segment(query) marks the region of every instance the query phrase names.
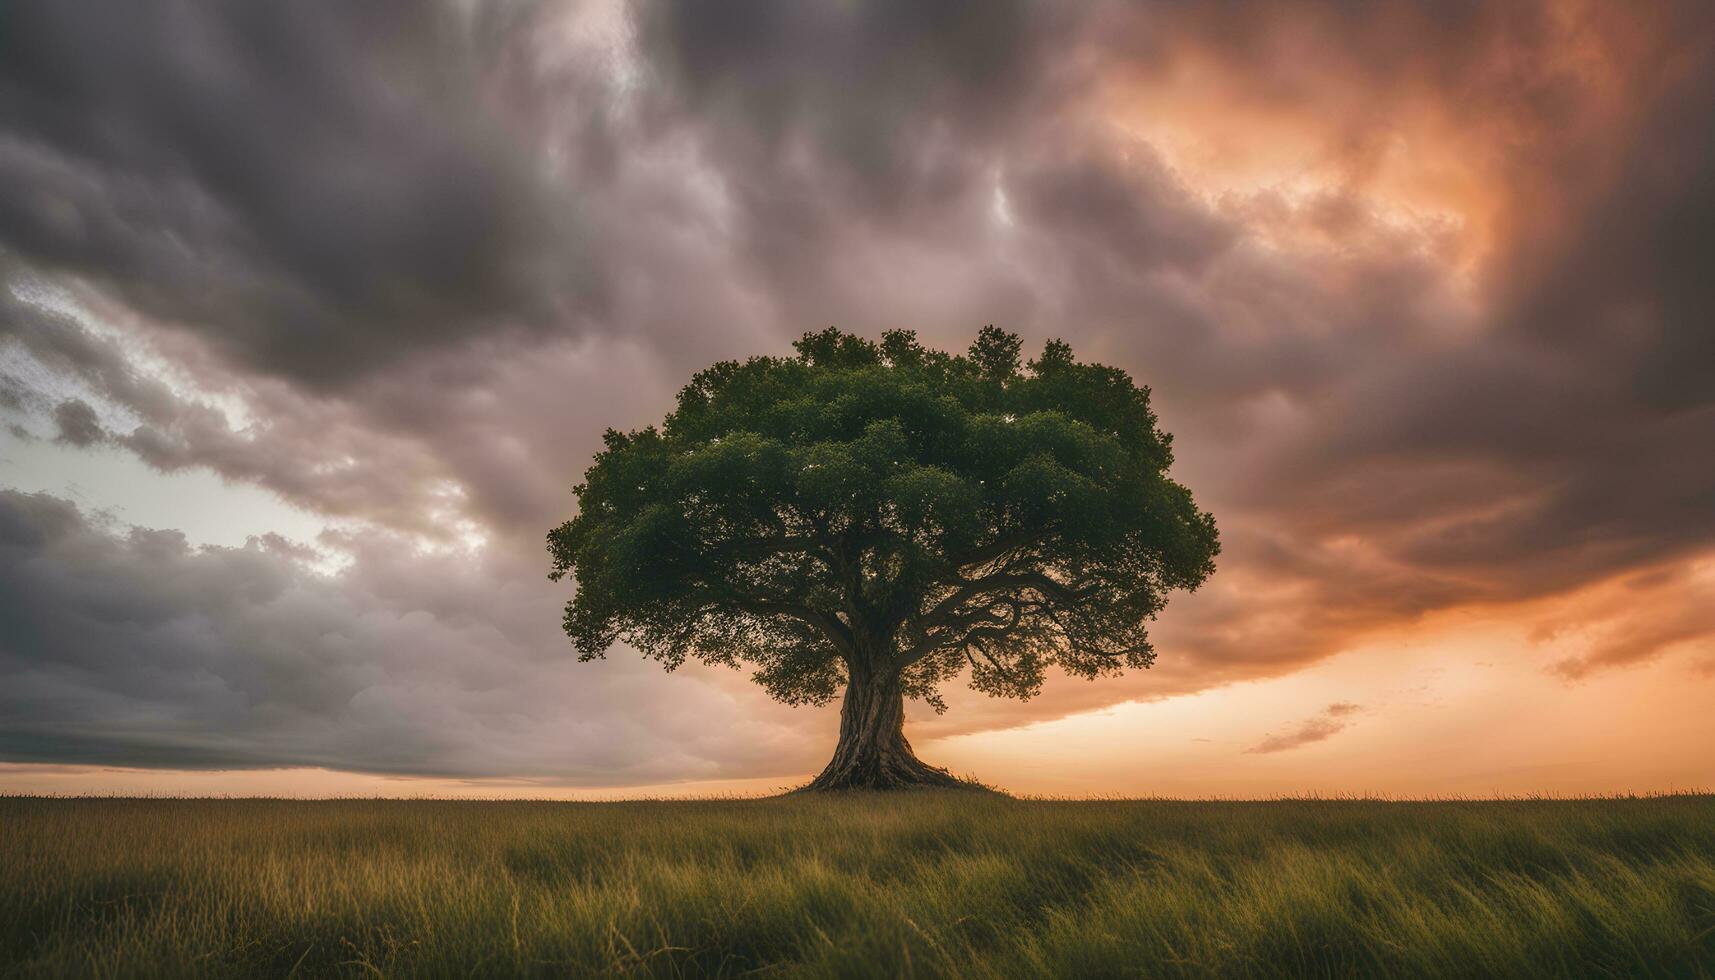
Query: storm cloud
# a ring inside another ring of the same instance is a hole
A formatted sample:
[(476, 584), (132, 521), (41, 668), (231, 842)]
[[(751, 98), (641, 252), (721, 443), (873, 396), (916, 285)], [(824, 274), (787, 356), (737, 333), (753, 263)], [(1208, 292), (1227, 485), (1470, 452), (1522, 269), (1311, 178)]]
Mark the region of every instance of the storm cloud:
[(349, 542), (355, 564), (333, 579), (306, 567), (316, 553), (269, 534), (238, 548), (192, 547), (179, 532), (102, 526), (64, 499), (0, 491), (0, 621), (8, 641), (0, 651), (0, 753), (13, 760), (198, 768), (316, 766), (382, 773), (517, 777), (592, 785), (661, 782), (716, 775), (772, 775), (808, 767), (816, 760), (797, 725), (811, 720), (705, 682), (660, 691), (650, 667), (629, 657), (590, 669), (558, 655), (557, 624), (534, 613), (554, 603), (545, 582), (456, 553), (429, 560), (383, 538)]
[[(539, 548), (605, 429), (656, 422), (689, 374), (718, 358), (781, 352), (803, 330), (915, 328), (929, 342), (961, 348), (987, 322), (1126, 368), (1151, 387), (1185, 481), (1221, 522), (1226, 550), (1210, 587), (1168, 607), (1155, 671), (1097, 684), (1053, 684), (1030, 705), (959, 698), (947, 716), (913, 720), (931, 735), (970, 731), (1293, 671), (1440, 611), (1565, 600), (1604, 588), (1632, 597), (1558, 610), (1543, 635), (1589, 634), (1589, 649), (1556, 668), (1571, 683), (1715, 642), (1699, 566), (1715, 548), (1715, 96), (1715, 14), (1706, 3), (1314, 3), (1287, 10), (1256, 4), (514, 3), (12, 4), (0, 29), (0, 407), (20, 432), (170, 472), (209, 470), (348, 528), (317, 546), (347, 562), (331, 572), (263, 526), (245, 549), (203, 549), (168, 530), (112, 526), (60, 499), (5, 497), (4, 757), (168, 767), (314, 765), (382, 772), (526, 776), (598, 783), (799, 772), (816, 761), (784, 736), (816, 721), (769, 707), (736, 676), (659, 677), (621, 655), (600, 668), (571, 664)], [(681, 722), (692, 702), (730, 721), (719, 735)]]
[(507, 63), (510, 34), (487, 22), (485, 8), (467, 17), (422, 5), (313, 3), (282, 8), (237, 8), (215, 3), (151, 3), (121, 8), (31, 3), (10, 8), (0, 43), (0, 102), (9, 137), (0, 148), (0, 178), (17, 190), (0, 203), (0, 238), (29, 261), (98, 281), (140, 312), (199, 332), (237, 364), (280, 373), (303, 385), (329, 387), (424, 348), (447, 344), (471, 332), (545, 323), (578, 299), (575, 227), (555, 227), (562, 209), (546, 207), (533, 165), (484, 96)]

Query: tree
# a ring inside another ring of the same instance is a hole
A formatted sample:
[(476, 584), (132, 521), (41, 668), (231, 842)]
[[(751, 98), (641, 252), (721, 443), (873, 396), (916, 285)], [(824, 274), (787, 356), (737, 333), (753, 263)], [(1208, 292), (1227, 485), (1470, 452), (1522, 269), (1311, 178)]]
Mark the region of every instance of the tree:
[(1039, 357), (1021, 367), (1019, 337), (985, 326), (964, 357), (924, 348), (910, 331), (889, 331), (878, 344), (834, 329), (803, 335), (795, 357), (720, 362), (693, 377), (662, 426), (626, 433), (611, 430), (577, 494), (579, 514), (547, 535), (554, 579), (573, 574), (577, 587), (563, 624), (584, 661), (623, 641), (672, 670), (691, 657), (711, 664), (748, 665), (769, 694), (788, 704), (826, 704), (844, 689), (839, 739), (833, 758), (810, 789), (957, 785), (947, 772), (917, 760), (903, 734), (905, 696), (945, 710), (937, 688), (968, 669), (970, 685), (985, 694), (1028, 699), (1038, 692), (1050, 665), (1087, 679), (1150, 666), (1155, 657), (1146, 630), (1173, 589), (1193, 590), (1211, 574), (1219, 547), (1215, 522), (1168, 473), (1171, 436), (1158, 430), (1147, 392), (1118, 368), (1076, 362), (1068, 344), (1050, 340)]

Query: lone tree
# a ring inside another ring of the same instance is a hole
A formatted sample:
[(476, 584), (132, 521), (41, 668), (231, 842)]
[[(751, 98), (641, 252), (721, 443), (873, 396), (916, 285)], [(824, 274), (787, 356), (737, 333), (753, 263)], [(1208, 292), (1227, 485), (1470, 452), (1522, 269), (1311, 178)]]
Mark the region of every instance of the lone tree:
[(756, 682), (787, 704), (826, 704), (844, 687), (838, 748), (810, 789), (958, 785), (953, 776), (917, 760), (903, 734), (905, 696), (945, 709), (937, 687), (968, 668), (971, 687), (990, 695), (1026, 699), (1038, 692), (1049, 664), (1088, 679), (1149, 666), (1155, 657), (1145, 629), (1174, 589), (1193, 590), (1211, 574), (1219, 547), (1215, 522), (1168, 473), (1171, 436), (1158, 430), (1147, 393), (1118, 368), (1076, 362), (1067, 343), (1051, 340), (1037, 359), (1021, 366), (1019, 337), (985, 326), (964, 357), (924, 348), (910, 331), (887, 331), (879, 344), (831, 328), (796, 342), (797, 357), (721, 362), (694, 376), (660, 429), (604, 433), (605, 446), (577, 489), (579, 515), (548, 533), (554, 580), (571, 573), (578, 583), (563, 624), (585, 661), (623, 640), (672, 671), (690, 656), (711, 664), (752, 664)]

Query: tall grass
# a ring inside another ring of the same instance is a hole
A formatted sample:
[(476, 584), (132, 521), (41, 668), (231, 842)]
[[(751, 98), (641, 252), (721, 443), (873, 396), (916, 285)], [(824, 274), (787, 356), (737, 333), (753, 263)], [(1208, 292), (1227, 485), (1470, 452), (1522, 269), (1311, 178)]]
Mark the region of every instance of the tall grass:
[(361, 975), (414, 976), (639, 974), (671, 977), (765, 973), (818, 976), (1715, 976), (1715, 797), (1516, 802), (1043, 802), (964, 792), (706, 802), (544, 803), (540, 802), (0, 799), (0, 975), (155, 976)]

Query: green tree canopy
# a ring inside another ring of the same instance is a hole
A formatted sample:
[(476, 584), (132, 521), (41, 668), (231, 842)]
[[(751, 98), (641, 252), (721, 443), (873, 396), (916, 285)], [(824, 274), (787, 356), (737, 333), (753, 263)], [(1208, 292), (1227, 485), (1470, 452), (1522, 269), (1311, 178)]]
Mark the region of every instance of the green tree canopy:
[(840, 746), (815, 787), (884, 786), (949, 780), (944, 772), (917, 762), (903, 736), (903, 696), (919, 698), (943, 710), (938, 687), (967, 671), (971, 686), (990, 695), (1027, 698), (1038, 692), (1050, 665), (1088, 679), (1149, 666), (1155, 657), (1146, 629), (1174, 589), (1193, 590), (1211, 574), (1219, 548), (1215, 522), (1169, 474), (1172, 438), (1159, 430), (1147, 393), (1119, 368), (1077, 362), (1067, 344), (1055, 340), (1024, 365), (1019, 337), (987, 326), (963, 357), (925, 348), (910, 331), (889, 331), (879, 344), (830, 328), (797, 341), (797, 357), (720, 362), (693, 377), (662, 426), (626, 433), (611, 430), (577, 494), (579, 514), (547, 535), (555, 579), (572, 573), (578, 585), (563, 626), (586, 661), (621, 640), (672, 669), (691, 656), (709, 663), (751, 666), (756, 681), (787, 704), (825, 704), (845, 689)]

